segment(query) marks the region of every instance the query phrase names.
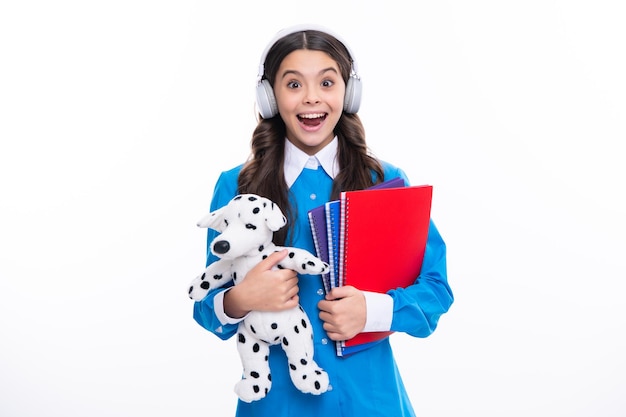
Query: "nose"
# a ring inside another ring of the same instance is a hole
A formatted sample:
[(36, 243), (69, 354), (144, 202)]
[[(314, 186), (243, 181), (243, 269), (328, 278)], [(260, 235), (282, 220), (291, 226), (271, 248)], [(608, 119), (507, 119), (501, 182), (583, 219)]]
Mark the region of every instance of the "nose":
[(216, 253), (220, 254), (224, 254), (228, 252), (230, 248), (230, 245), (228, 241), (223, 240), (219, 241), (218, 241), (213, 244), (213, 251)]
[(316, 104), (321, 102), (320, 97), (318, 92), (317, 89), (313, 88), (307, 88), (305, 98), (305, 103), (310, 104)]

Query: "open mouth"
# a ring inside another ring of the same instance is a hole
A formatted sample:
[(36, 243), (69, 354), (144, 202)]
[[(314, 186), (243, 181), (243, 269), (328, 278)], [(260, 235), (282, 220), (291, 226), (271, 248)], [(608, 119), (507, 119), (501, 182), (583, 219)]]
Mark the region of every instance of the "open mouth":
[(307, 126), (316, 126), (320, 124), (324, 121), (327, 116), (327, 113), (313, 113), (309, 114), (301, 114), (297, 116), (299, 122)]

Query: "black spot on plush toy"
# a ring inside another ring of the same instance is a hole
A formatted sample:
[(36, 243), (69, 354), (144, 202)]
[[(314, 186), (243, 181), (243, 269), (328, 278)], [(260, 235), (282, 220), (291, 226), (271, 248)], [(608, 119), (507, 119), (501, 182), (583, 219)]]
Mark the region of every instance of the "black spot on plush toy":
[[(280, 344), (287, 356), (291, 381), (301, 392), (318, 395), (328, 390), (329, 382), (327, 373), (317, 365), (313, 358), (314, 352), (312, 328), (308, 317), (301, 307), (279, 312), (251, 312), (238, 326), (237, 345), (243, 368), (243, 377), (235, 386), (235, 391), (241, 400), (250, 402), (264, 398), (271, 388), (271, 374), (268, 359), (270, 345)], [(208, 266), (204, 272), (193, 280), (189, 288), (189, 297), (194, 300), (202, 300), (210, 289), (220, 287), (232, 280), (235, 286), (245, 278), (247, 272), (272, 253), (283, 249), (272, 242), (273, 233), (286, 225), (286, 219), (279, 207), (270, 200), (253, 194), (236, 195), (226, 206), (210, 213), (198, 222), (198, 226), (213, 229), (221, 233), (210, 244), (210, 251), (220, 259)], [(302, 249), (287, 247), (289, 254), (276, 267), (292, 269), (302, 274), (321, 274), (327, 272), (328, 265), (307, 251)]]

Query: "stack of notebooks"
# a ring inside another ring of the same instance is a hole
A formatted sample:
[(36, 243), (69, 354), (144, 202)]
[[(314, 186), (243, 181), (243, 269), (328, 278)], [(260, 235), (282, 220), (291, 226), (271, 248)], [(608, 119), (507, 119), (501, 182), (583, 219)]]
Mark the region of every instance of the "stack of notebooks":
[[(432, 194), (432, 185), (406, 186), (403, 179), (395, 178), (364, 190), (342, 192), (339, 200), (329, 202), (308, 212), (309, 220), (318, 257), (329, 264), (329, 272), (323, 276), (325, 291), (344, 285), (351, 285), (360, 290), (383, 293), (395, 288), (406, 287), (414, 283), (420, 272), (429, 229)], [(392, 332), (363, 332), (349, 340), (337, 342), (337, 355), (345, 356), (365, 349), (389, 336)]]

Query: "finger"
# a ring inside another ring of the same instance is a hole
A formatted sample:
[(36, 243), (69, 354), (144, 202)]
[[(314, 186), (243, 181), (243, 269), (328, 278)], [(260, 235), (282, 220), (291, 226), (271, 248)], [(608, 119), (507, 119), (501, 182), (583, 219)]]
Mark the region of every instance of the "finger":
[(299, 294), (299, 288), (296, 281), (296, 283), (295, 284), (287, 288), (286, 289), (286, 294), (287, 298), (292, 298), (297, 295)]
[(278, 251), (272, 253), (264, 259), (258, 264), (258, 267), (267, 270), (271, 269), (287, 256), (288, 251), (285, 249)]
[(323, 325), (323, 329), (328, 333), (335, 333), (337, 332), (337, 328), (332, 324), (327, 322), (324, 322)]
[(275, 271), (277, 275), (281, 276), (285, 281), (294, 281), (297, 285), (298, 279), (298, 275), (296, 271), (289, 269), (277, 269), (273, 271)]
[(337, 329), (330, 325), (325, 324), (323, 327), (326, 332), (326, 333), (330, 339), (334, 341), (345, 340), (343, 333), (342, 333)]
[(285, 304), (285, 309), (288, 309), (297, 307), (299, 303), (299, 296), (296, 294), (288, 300)]
[(332, 305), (332, 301), (326, 300), (322, 300), (318, 302), (318, 308), (320, 311), (320, 318), (322, 313), (330, 314)]
[(336, 300), (347, 297), (350, 294), (352, 287), (344, 286), (340, 287), (336, 287), (331, 290), (326, 296), (326, 300)]
[(327, 312), (322, 310), (318, 313), (318, 316), (324, 323), (323, 327), (328, 322), (330, 318), (330, 314)]

